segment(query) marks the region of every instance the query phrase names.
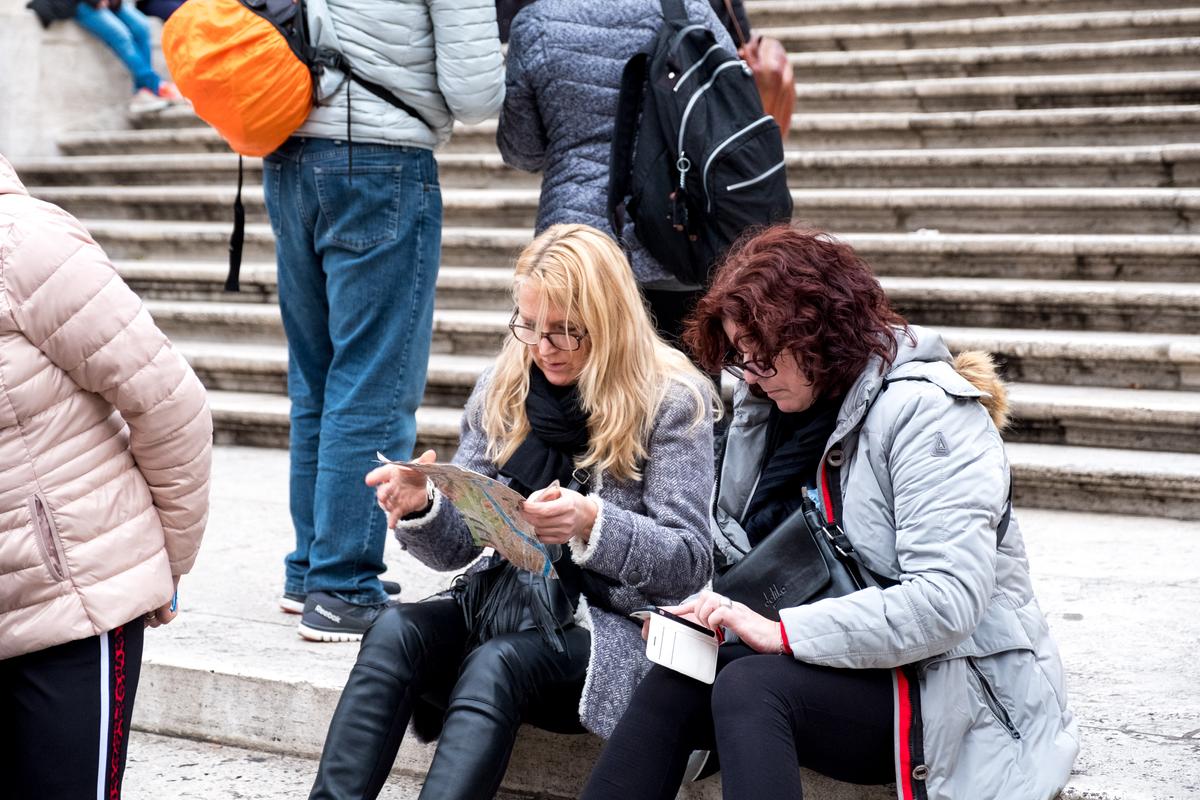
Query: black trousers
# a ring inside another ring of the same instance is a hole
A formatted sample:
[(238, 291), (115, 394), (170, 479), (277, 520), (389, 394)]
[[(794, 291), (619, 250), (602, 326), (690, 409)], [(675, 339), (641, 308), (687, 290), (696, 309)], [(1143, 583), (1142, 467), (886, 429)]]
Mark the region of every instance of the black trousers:
[(49, 798), (120, 798), (133, 706), (141, 667), (144, 627), (141, 618), (109, 632), (0, 661), (0, 796), (14, 800), (45, 800)]
[(692, 750), (716, 750), (720, 763), (725, 800), (777, 800), (803, 797), (798, 764), (851, 784), (882, 784), (894, 781), (892, 680), (887, 670), (841, 670), (808, 665), (787, 656), (756, 654), (744, 645), (725, 645), (720, 649), (717, 681), (711, 686), (656, 665), (636, 690), (630, 706), (607, 744), (581, 796), (581, 800), (669, 800), (676, 796)]
[(573, 625), (564, 632), (565, 652), (555, 652), (536, 630), (498, 636), (468, 651), (468, 632), (458, 603), (450, 598), (393, 606), (382, 613), (363, 638), (357, 659), (332, 719), (312, 793), (312, 800), (344, 800), (376, 797), (387, 778), (418, 699), (446, 709), (441, 734), (420, 799), (470, 798), (488, 800), (494, 796), (505, 773), (519, 726), (523, 722), (561, 733), (581, 733), (578, 707), (590, 652), (590, 632)]

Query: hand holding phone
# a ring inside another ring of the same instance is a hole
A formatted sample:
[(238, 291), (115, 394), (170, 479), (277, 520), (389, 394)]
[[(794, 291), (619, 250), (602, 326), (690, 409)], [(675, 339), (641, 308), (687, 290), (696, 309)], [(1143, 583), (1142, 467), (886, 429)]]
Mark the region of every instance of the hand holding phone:
[(630, 613), (632, 618), (649, 621), (649, 628), (646, 638), (646, 655), (649, 660), (709, 684), (714, 683), (719, 642), (718, 636), (711, 630), (658, 607), (647, 607)]

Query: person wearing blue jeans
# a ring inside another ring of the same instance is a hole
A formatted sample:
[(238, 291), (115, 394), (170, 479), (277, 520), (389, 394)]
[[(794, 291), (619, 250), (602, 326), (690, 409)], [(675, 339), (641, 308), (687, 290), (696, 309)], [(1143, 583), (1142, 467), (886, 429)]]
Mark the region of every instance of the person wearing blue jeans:
[(310, 11), (309, 21), (316, 45), (354, 52), (353, 74), (384, 89), (408, 105), (393, 105), (355, 81), (321, 80), (321, 98), (289, 140), (264, 159), (264, 194), (276, 242), (279, 299), (289, 352), (288, 390), (291, 401), (290, 504), (296, 547), (286, 558), (282, 609), (301, 614), (298, 634), (314, 641), (358, 641), (399, 587), (380, 583), (387, 521), (365, 479), (379, 451), (394, 459), (410, 459), (416, 439), (415, 413), (423, 397), (432, 334), (434, 295), (440, 256), (442, 203), (433, 151), (448, 141), (456, 120), (474, 124), (496, 114), (503, 101), (504, 80), (494, 0), (326, 0), (324, 12)]
[(172, 102), (181, 102), (183, 98), (171, 82), (161, 79), (152, 64), (151, 33), (148, 18), (135, 7), (131, 0), (97, 0), (95, 5), (83, 0), (76, 5), (74, 18), (79, 25), (106, 44), (122, 61), (132, 76), (134, 96), (130, 108), (134, 113), (160, 110)]
[[(382, 571), (386, 520), (363, 478), (380, 450), (394, 458), (410, 458), (416, 438), (415, 412), (423, 396), (432, 331), (433, 300), (439, 263), (442, 207), (436, 164), (430, 149), (374, 144), (354, 144), (352, 168), (345, 142), (294, 137), (263, 161), (265, 197), (276, 238), (279, 300), (288, 344), (288, 387), (291, 404), (290, 508), (296, 534), (296, 548), (285, 560), (285, 595), (300, 600), (312, 592), (326, 593), (354, 606), (372, 607), (388, 600), (377, 575)], [(329, 638), (305, 625), (300, 633), (318, 639)]]

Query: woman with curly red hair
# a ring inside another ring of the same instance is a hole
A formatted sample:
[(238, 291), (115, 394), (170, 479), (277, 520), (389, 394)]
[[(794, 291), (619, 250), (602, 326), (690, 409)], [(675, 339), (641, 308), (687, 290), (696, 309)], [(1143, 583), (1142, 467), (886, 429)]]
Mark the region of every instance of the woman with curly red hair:
[(795, 513), (814, 509), (814, 524), (835, 533), (866, 588), (813, 602), (788, 601), (789, 580), (771, 588), (779, 621), (709, 590), (670, 610), (735, 638), (720, 647), (716, 682), (711, 686), (658, 666), (649, 671), (609, 741), (581, 798), (674, 798), (695, 751), (711, 751), (720, 764), (724, 798), (801, 798), (800, 765), (853, 784), (897, 783), (901, 800), (1053, 798), (1066, 783), (1079, 746), (1076, 724), (1066, 702), (1061, 661), (1031, 588), (1022, 537), (1010, 508), (1009, 467), (999, 432), (1006, 418), (1004, 387), (986, 353), (965, 353), (953, 358), (937, 333), (909, 325), (894, 311), (868, 265), (849, 246), (826, 235), (778, 225), (736, 244), (688, 323), (684, 340), (705, 369), (725, 368), (739, 378), (713, 512), (718, 573), (742, 561)]

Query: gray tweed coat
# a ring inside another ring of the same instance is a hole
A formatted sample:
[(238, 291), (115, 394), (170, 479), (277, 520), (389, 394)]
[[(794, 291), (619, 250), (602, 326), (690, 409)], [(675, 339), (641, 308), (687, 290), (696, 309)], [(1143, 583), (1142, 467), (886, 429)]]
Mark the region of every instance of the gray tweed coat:
[[(625, 615), (642, 606), (675, 604), (704, 586), (712, 574), (712, 542), (708, 511), (714, 480), (712, 425), (706, 420), (693, 428), (694, 407), (691, 393), (676, 383), (669, 388), (651, 432), (641, 481), (620, 481), (605, 473), (595, 476), (591, 496), (600, 502), (600, 510), (586, 546), (574, 539), (568, 545), (573, 561), (619, 583), (606, 598), (582, 598), (576, 620), (592, 631), (590, 659), (578, 714), (585, 728), (604, 737), (609, 736), (650, 664), (645, 658), (639, 625)], [(402, 546), (429, 567), (445, 571), (460, 570), (481, 555), (457, 510), (438, 493), (430, 512), (422, 518), (398, 522), (395, 532)], [(497, 465), (486, 456), (486, 436), (482, 428), (483, 398), (491, 376), (490, 370), (481, 375), (468, 402), (463, 419), (460, 444), (452, 463), (501, 480)]]
[[(505, 101), (500, 114), (497, 142), (505, 163), (523, 170), (543, 173), (537, 225), (538, 232), (558, 223), (583, 223), (611, 233), (606, 210), (610, 150), (622, 72), (626, 61), (655, 37), (662, 23), (660, 0), (605, 0), (599, 3), (576, 0), (540, 0), (522, 10), (513, 20), (508, 53)], [(634, 274), (640, 283), (678, 282), (643, 249), (629, 224), (622, 234), (631, 251)], [(719, 44), (731, 50), (737, 49), (707, 0), (684, 0), (690, 20), (713, 31)]]

